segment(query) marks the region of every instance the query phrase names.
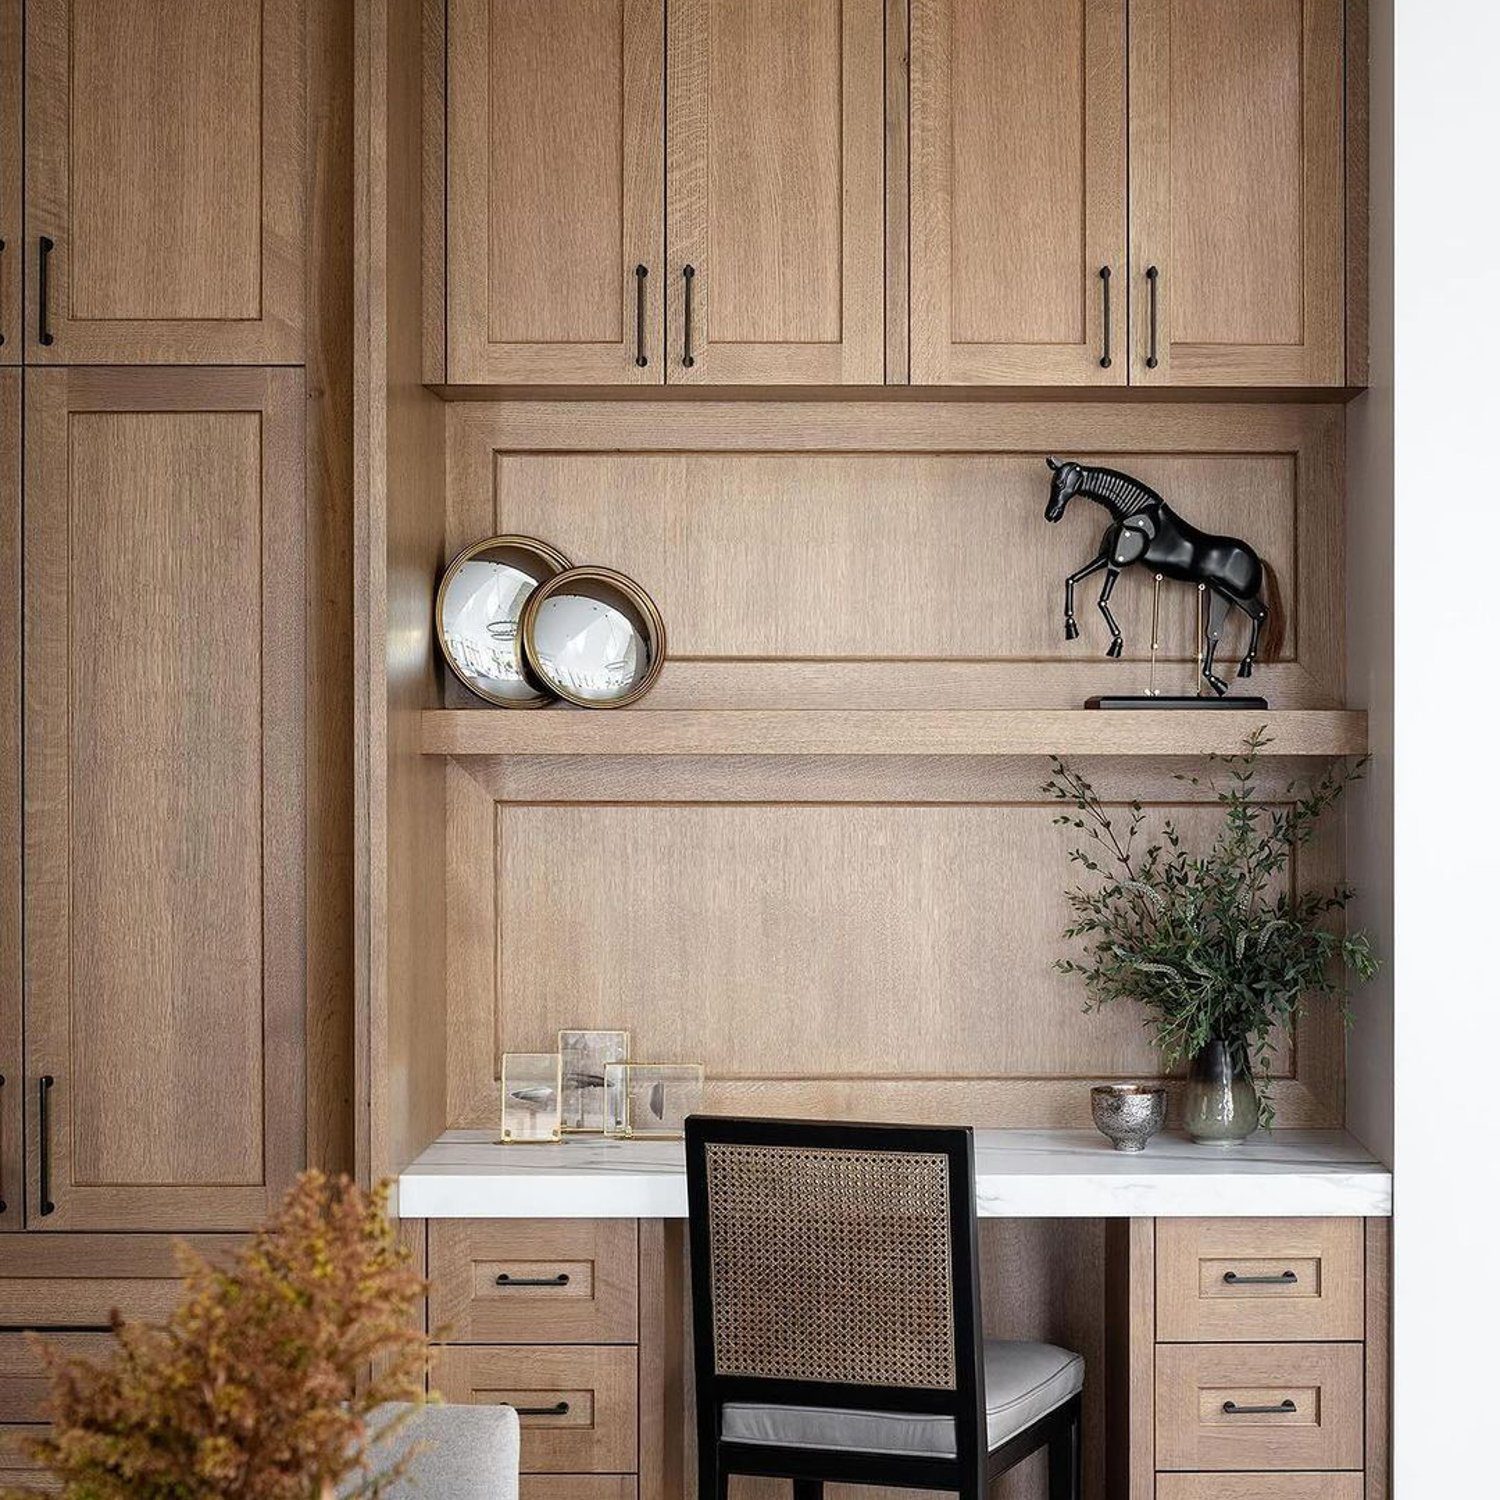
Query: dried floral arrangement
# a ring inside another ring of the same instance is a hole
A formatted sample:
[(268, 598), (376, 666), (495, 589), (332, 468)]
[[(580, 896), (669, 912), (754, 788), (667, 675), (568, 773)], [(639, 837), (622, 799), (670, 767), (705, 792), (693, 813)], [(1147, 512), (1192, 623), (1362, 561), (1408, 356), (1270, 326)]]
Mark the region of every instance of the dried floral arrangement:
[[(114, 1318), (114, 1357), (99, 1361), (65, 1357), (36, 1337), (50, 1379), (52, 1432), (33, 1445), (36, 1458), (61, 1483), (66, 1500), (316, 1500), (342, 1485), (347, 1496), (379, 1496), (399, 1475), (400, 1466), (375, 1474), (368, 1454), (373, 1438), (369, 1416), (382, 1402), (423, 1403), (428, 1342), (414, 1314), (425, 1287), (396, 1238), (384, 1186), (366, 1194), (347, 1180), (308, 1171), (291, 1189), (276, 1213), (226, 1267), (215, 1267), (187, 1246), (178, 1246), (186, 1294), (166, 1325), (156, 1326)], [(7, 1490), (8, 1500), (40, 1491)]]

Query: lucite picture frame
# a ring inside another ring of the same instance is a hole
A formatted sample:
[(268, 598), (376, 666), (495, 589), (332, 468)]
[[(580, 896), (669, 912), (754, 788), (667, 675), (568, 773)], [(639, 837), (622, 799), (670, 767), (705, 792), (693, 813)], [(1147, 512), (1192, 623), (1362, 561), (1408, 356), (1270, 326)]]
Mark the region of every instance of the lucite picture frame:
[(605, 1120), (605, 1068), (608, 1064), (626, 1062), (629, 1056), (629, 1032), (621, 1030), (585, 1029), (563, 1029), (558, 1032), (558, 1050), (561, 1061), (561, 1127), (563, 1134), (602, 1134)]
[(686, 1117), (701, 1108), (704, 1076), (701, 1064), (659, 1064), (626, 1062), (605, 1065), (605, 1136), (617, 1139), (683, 1139)]
[(554, 1053), (504, 1053), (501, 1065), (501, 1144), (555, 1143), (561, 1140), (561, 1057)]

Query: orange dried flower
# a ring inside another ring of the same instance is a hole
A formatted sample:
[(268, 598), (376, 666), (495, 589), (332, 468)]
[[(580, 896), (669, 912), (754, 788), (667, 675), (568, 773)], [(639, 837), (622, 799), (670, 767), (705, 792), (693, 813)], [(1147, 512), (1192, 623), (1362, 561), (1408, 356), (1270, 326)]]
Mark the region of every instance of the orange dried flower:
[(101, 1362), (64, 1356), (36, 1338), (50, 1377), (52, 1433), (33, 1446), (39, 1461), (63, 1482), (66, 1500), (310, 1500), (353, 1476), (356, 1494), (377, 1496), (395, 1474), (374, 1475), (368, 1463), (369, 1413), (382, 1402), (423, 1402), (429, 1351), (415, 1311), (426, 1290), (387, 1213), (388, 1186), (366, 1194), (350, 1181), (303, 1173), (273, 1217), (225, 1269), (216, 1268), (185, 1244), (177, 1248), (186, 1283), (183, 1301), (163, 1327), (114, 1319), (115, 1357)]

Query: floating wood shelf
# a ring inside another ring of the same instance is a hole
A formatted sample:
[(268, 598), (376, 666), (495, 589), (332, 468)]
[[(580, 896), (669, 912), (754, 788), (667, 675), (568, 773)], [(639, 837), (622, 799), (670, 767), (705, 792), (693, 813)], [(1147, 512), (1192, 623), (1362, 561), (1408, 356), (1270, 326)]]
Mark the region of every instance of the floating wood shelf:
[(470, 756), (522, 755), (541, 756), (907, 756), (1048, 755), (1198, 755), (1236, 752), (1254, 729), (1265, 727), (1275, 755), (1334, 756), (1364, 753), (1367, 721), (1364, 712), (1327, 710), (1259, 711), (1108, 711), (1041, 709), (985, 710), (577, 710), (556, 708), (523, 712), (500, 710), (428, 710), (423, 714), (422, 747), (427, 754)]

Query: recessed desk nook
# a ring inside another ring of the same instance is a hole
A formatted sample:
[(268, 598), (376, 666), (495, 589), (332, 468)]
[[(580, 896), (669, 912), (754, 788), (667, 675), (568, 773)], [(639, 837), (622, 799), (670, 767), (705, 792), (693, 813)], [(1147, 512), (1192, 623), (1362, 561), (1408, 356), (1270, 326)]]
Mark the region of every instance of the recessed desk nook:
[[(500, 1146), (505, 1109), (556, 1110), (546, 1064), (564, 1030), (628, 1032), (630, 1063), (701, 1065), (703, 1114), (973, 1128), (984, 1333), (1082, 1356), (1081, 1500), (1386, 1500), (1389, 1172), (1348, 1129), (1389, 1111), (1345, 1024), (1345, 995), (1384, 1005), (1385, 933), (1345, 892), (1386, 883), (1389, 810), (1348, 775), (1380, 738), (1349, 672), (1358, 611), (1390, 588), (1378, 527), (1353, 535), (1345, 446), (1367, 383), (1364, 0), (555, 0), (386, 0), (369, 32), (360, 260), (369, 315), (357, 465), (369, 518), (359, 551), (363, 1169), (395, 1178), (402, 1231), (427, 1268), (435, 1386), (448, 1399), (522, 1407), (522, 1500), (691, 1500), (698, 1492), (683, 1144), (593, 1137)], [(1091, 1088), (1130, 1082), (1163, 1089), (1167, 1128), (1136, 1155), (1093, 1130)], [(1217, 1043), (1239, 1130), (1275, 1118), (1239, 1146), (1190, 1141)], [(1140, 818), (1128, 881), (1068, 856)], [(1042, 1500), (1050, 1474), (1039, 1454), (994, 1482), (995, 1500)], [(729, 1500), (791, 1497), (786, 1475), (732, 1478)], [(493, 564), (505, 588), (468, 590), (450, 562)], [(598, 661), (579, 657), (602, 620), (629, 627)], [(1258, 746), (1245, 799), (1224, 762)], [(1232, 1049), (1255, 1037), (1255, 1088)]]

